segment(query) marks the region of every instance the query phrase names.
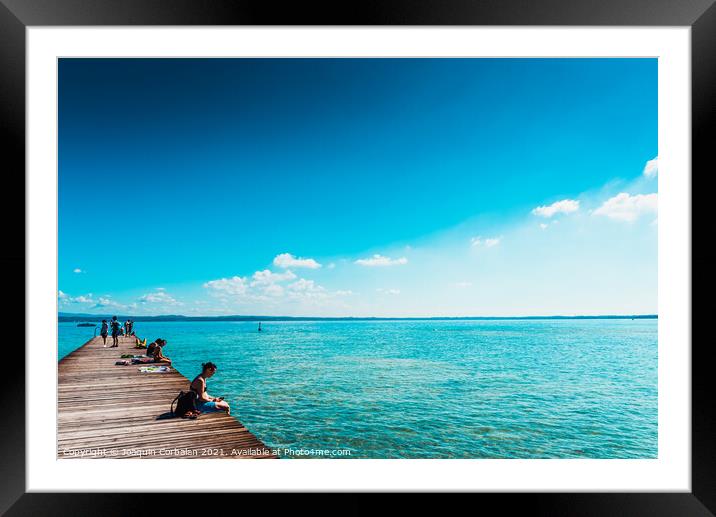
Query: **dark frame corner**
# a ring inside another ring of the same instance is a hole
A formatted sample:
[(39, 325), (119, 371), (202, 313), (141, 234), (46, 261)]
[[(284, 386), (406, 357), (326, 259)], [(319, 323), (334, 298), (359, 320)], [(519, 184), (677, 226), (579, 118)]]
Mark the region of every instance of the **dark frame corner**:
[[(269, 2), (237, 2), (233, 0), (157, 0), (150, 2), (135, 0), (0, 0), (0, 131), (6, 162), (4, 183), (15, 182), (13, 192), (25, 192), (25, 28), (31, 26), (96, 25), (595, 25), (690, 26), (692, 31), (692, 170), (707, 176), (712, 161), (711, 140), (716, 109), (716, 0), (543, 0), (535, 2), (523, 0), (448, 0), (438, 3), (427, 0), (387, 0), (383, 2), (340, 2), (294, 3), (280, 10)], [(478, 497), (500, 504), (501, 508), (539, 515), (628, 515), (633, 516), (716, 515), (716, 415), (712, 398), (709, 342), (694, 340), (692, 346), (692, 493), (605, 494), (485, 494)], [(156, 497), (137, 494), (129, 498), (120, 494), (25, 494), (25, 407), (17, 402), (25, 399), (24, 368), (5, 370), (2, 394), (4, 414), (4, 436), (1, 459), (0, 512), (10, 515), (82, 514), (121, 515), (147, 513), (147, 503), (156, 508)], [(13, 246), (6, 246), (0, 259), (5, 270), (26, 272), (10, 279), (17, 294), (27, 272), (25, 268), (25, 226), (5, 227), (11, 233)], [(24, 211), (24, 196), (15, 195), (21, 207), (8, 202), (1, 204), (5, 222), (15, 220), (20, 210)], [(184, 513), (202, 504), (202, 497), (185, 499)], [(16, 305), (13, 322), (25, 321), (24, 306)], [(356, 499), (355, 511), (364, 505)], [(18, 339), (25, 341), (24, 327)]]

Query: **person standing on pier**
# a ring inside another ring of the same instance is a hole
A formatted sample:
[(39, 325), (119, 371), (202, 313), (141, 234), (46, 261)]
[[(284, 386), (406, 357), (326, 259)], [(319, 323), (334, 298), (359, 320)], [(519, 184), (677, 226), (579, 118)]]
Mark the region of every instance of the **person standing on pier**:
[(120, 334), (121, 329), (121, 325), (116, 316), (113, 316), (112, 320), (110, 324), (113, 342), (112, 347), (118, 347), (118, 337)]
[(100, 334), (103, 340), (103, 347), (106, 347), (106, 341), (108, 334), (108, 325), (107, 320), (102, 320)]

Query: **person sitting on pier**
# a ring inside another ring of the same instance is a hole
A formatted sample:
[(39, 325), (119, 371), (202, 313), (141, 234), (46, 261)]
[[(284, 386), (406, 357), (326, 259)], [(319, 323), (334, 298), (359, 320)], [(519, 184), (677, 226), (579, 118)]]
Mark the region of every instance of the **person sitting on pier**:
[(171, 359), (163, 355), (162, 348), (166, 345), (167, 341), (159, 337), (155, 342), (151, 343), (147, 348), (147, 351), (146, 355), (152, 358), (154, 363), (171, 363)]
[(230, 405), (221, 397), (212, 397), (207, 393), (206, 386), (206, 379), (214, 375), (218, 367), (212, 362), (202, 363), (202, 371), (193, 381), (190, 386), (191, 390), (197, 393), (197, 409), (202, 412), (219, 412), (224, 411), (230, 415)]
[(164, 340), (163, 343), (154, 348), (153, 358), (155, 363), (167, 363), (171, 364), (171, 359), (163, 355), (162, 350), (166, 343)]
[(147, 348), (146, 355), (150, 357), (153, 357), (154, 350), (158, 345), (159, 342), (164, 341), (160, 338), (157, 339), (145, 347)]

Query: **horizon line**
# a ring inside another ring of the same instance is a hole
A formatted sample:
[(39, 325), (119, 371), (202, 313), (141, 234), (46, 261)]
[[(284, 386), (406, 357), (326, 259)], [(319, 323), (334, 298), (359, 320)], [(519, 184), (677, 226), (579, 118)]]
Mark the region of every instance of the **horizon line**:
[(58, 320), (73, 318), (110, 318), (114, 316), (132, 319), (193, 319), (206, 320), (213, 319), (218, 320), (237, 319), (243, 321), (256, 321), (263, 320), (267, 321), (288, 320), (436, 320), (440, 319), (451, 320), (479, 320), (502, 319), (638, 319), (658, 319), (658, 314), (617, 314), (543, 315), (491, 316), (300, 316), (242, 315), (238, 314), (228, 315), (189, 315), (173, 314), (151, 315), (135, 315), (118, 313), (112, 314), (71, 313), (58, 311)]

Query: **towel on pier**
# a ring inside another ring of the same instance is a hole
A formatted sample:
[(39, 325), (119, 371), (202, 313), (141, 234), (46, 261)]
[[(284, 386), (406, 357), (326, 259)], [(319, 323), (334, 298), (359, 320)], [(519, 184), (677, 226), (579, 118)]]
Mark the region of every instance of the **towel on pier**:
[(144, 356), (146, 357), (134, 358), (131, 360), (133, 364), (140, 364), (153, 363), (155, 359)]
[(115, 365), (125, 365), (125, 366), (130, 364), (130, 361), (126, 360), (122, 360), (120, 361), (116, 361)]
[(138, 369), (142, 373), (167, 373), (171, 371), (171, 368), (167, 366), (156, 366), (152, 367), (142, 367)]

